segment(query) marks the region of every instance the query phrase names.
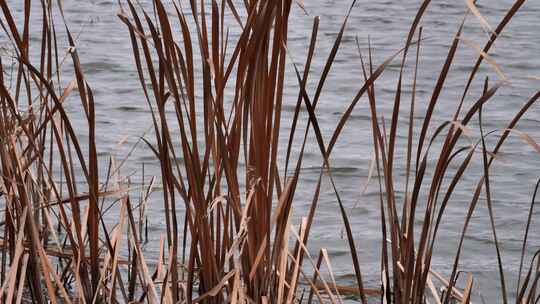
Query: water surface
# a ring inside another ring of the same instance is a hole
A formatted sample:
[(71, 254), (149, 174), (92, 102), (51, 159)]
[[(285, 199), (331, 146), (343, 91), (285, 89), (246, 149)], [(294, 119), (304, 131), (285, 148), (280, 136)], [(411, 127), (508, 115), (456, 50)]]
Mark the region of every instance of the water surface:
[[(141, 91), (133, 62), (130, 39), (127, 30), (117, 17), (117, 1), (99, 0), (80, 1), (64, 0), (65, 7), (71, 29), (78, 34), (78, 47), (84, 71), (95, 93), (99, 150), (104, 160), (114, 150), (121, 159), (151, 125), (150, 113)], [(355, 41), (357, 37), (364, 55), (368, 53), (368, 39), (371, 43), (374, 62), (378, 64), (404, 45), (407, 32), (421, 1), (359, 0), (352, 12), (345, 36), (318, 107), (319, 122), (326, 137), (330, 135), (344, 110), (363, 83), (362, 70)], [(375, 287), (378, 281), (380, 240), (378, 186), (374, 179), (362, 195), (361, 190), (366, 184), (372, 152), (369, 109), (364, 98), (356, 108), (334, 151), (332, 162), (338, 188), (347, 207), (354, 232), (362, 266), (368, 286)], [(500, 89), (485, 111), (484, 123), (487, 130), (502, 129), (526, 100), (540, 88), (540, 81), (530, 77), (540, 75), (540, 1), (529, 0), (521, 9), (490, 52), (512, 83)], [(516, 281), (523, 231), (533, 189), (540, 166), (540, 156), (515, 135), (510, 139), (493, 167), (491, 174), (494, 210), (508, 281)], [(418, 127), (453, 37), (466, 11), (465, 1), (433, 1), (422, 23), (425, 40), (422, 45), (415, 122)], [(351, 1), (312, 0), (304, 2), (307, 14), (296, 6), (292, 11), (289, 40), (294, 61), (302, 62), (305, 58), (313, 17), (320, 16), (320, 34), (313, 67), (312, 79), (318, 78)], [(488, 303), (499, 298), (496, 259), (485, 201), (482, 199), (473, 217), (461, 261), (461, 269), (474, 274), (481, 293)], [(337, 203), (329, 185), (325, 185), (310, 240), (310, 249), (327, 248), (331, 256), (334, 269), (343, 284), (354, 284), (347, 242), (341, 235), (342, 221), (337, 209)], [(433, 267), (444, 274), (448, 274), (455, 252), (455, 247), (474, 188), (482, 173), (480, 153), (472, 169), (465, 175), (454, 196), (442, 225)], [(463, 44), (459, 49), (443, 94), (437, 106), (433, 126), (442, 123), (454, 110), (464, 87), (465, 80), (478, 54), (471, 48)], [(308, 148), (306, 161), (294, 208), (295, 221), (307, 214), (321, 161), (315, 141)], [(146, 175), (159, 175), (157, 164), (150, 150), (142, 145), (135, 150), (122, 170), (123, 175), (133, 174), (133, 182), (140, 182), (140, 170), (144, 162)], [(395, 62), (377, 83), (378, 107), (389, 119), (399, 67)], [(479, 1), (479, 9), (492, 26), (496, 26), (513, 1), (507, 0)], [(149, 207), (151, 238), (156, 241), (164, 231), (162, 217), (163, 207), (158, 193), (152, 197)], [(294, 75), (289, 65), (289, 80), (284, 108), (282, 140), (288, 133), (288, 122), (292, 115), (297, 94)], [(517, 128), (540, 142), (540, 108), (533, 107)], [(463, 36), (482, 46), (488, 37), (475, 17), (469, 16)], [(476, 98), (485, 75), (496, 82), (497, 76), (488, 65), (483, 65), (467, 101), (469, 105)], [(406, 140), (405, 127), (399, 133), (396, 164), (399, 172), (404, 172)], [(539, 225), (534, 224), (528, 256), (539, 248), (540, 242)], [(410, 96), (412, 62), (410, 60), (404, 87), (404, 101)], [(84, 122), (82, 112), (75, 105), (71, 110), (76, 125)], [(151, 241), (145, 249), (150, 257), (157, 252), (159, 243)], [(472, 138), (479, 139), (479, 132), (475, 121), (472, 126)], [(127, 140), (119, 149), (116, 144), (127, 136)], [(19, 0), (9, 0), (10, 4), (20, 7)], [(405, 106), (402, 116), (404, 121), (409, 109)], [(498, 136), (487, 139), (492, 146)]]

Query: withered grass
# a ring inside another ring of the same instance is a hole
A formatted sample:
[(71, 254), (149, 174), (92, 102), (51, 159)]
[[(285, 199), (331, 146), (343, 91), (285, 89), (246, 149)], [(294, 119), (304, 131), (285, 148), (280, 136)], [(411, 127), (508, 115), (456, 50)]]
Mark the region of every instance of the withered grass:
[[(485, 132), (481, 114), (507, 80), (488, 52), (525, 1), (516, 0), (496, 27), (492, 28), (472, 1), (465, 1), (472, 18), (477, 18), (490, 36), (484, 47), (476, 47), (478, 57), (472, 65), (460, 99), (444, 123), (438, 125), (431, 120), (451, 70), (458, 47), (472, 43), (461, 36), (466, 17), (455, 33), (425, 110), (421, 124), (417, 124), (417, 77), (424, 38), (421, 23), (431, 1), (421, 1), (403, 46), (381, 64), (375, 67), (371, 54), (362, 54), (357, 40), (364, 80), (332, 130), (321, 130), (317, 109), (330, 72), (337, 73), (333, 68), (355, 1), (351, 4), (327, 58), (315, 58), (320, 21), (314, 18), (306, 57), (301, 66), (293, 60), (287, 43), (288, 28), (296, 23), (288, 18), (298, 3), (289, 0), (255, 1), (190, 1), (188, 6), (154, 0), (150, 12), (131, 0), (120, 3), (118, 17), (125, 24), (133, 49), (133, 67), (151, 114), (153, 138), (144, 137), (144, 148), (154, 152), (161, 176), (145, 180), (136, 197), (131, 183), (119, 177), (120, 162), (113, 157), (106, 164), (98, 158), (94, 94), (83, 73), (74, 37), (65, 21), (61, 3), (25, 0), (19, 23), (15, 21), (13, 8), (2, 0), (0, 23), (7, 41), (1, 57), (0, 89), (1, 233), (0, 300), (4, 303), (293, 303), (301, 302), (340, 303), (347, 294), (364, 303), (470, 303), (476, 286), (472, 275), (459, 270), (462, 247), (473, 213), (481, 201), (487, 204), (500, 278), (501, 303), (538, 303), (539, 252), (530, 260), (525, 254), (534, 211), (535, 192), (523, 233), (523, 246), (518, 278), (505, 277), (491, 198), (490, 168), (508, 137), (515, 132), (536, 150), (540, 149), (531, 137), (514, 129), (540, 96), (540, 90), (509, 115), (507, 126), (502, 131)], [(380, 280), (376, 286), (366, 286), (361, 257), (346, 207), (332, 173), (332, 153), (357, 104), (363, 99), (369, 104), (374, 155), (375, 182), (380, 190), (379, 201), (381, 245)], [(344, 286), (334, 278), (328, 250), (308, 246), (324, 181), (329, 181), (334, 191), (350, 252), (355, 286)], [(441, 224), (455, 189), (475, 160), (483, 165), (481, 175), (468, 206), (450, 275), (445, 278), (430, 266)], [(308, 214), (295, 224), (291, 218), (309, 136), (313, 134), (322, 161)], [(400, 62), (389, 126), (385, 124), (376, 91), (377, 81), (390, 63)], [(149, 199), (163, 202), (165, 231), (159, 243), (148, 245), (144, 222)], [(491, 65), (500, 81), (482, 80), (481, 95), (471, 96), (481, 64)], [(292, 119), (282, 119), (285, 90), (292, 83), (297, 92)], [(465, 146), (461, 142), (473, 119), (478, 119), (481, 138)], [(65, 103), (78, 104), (85, 115), (76, 127)], [(397, 165), (396, 145), (406, 145), (406, 163)], [(143, 245), (159, 248), (157, 260), (146, 259)], [(119, 216), (114, 226), (106, 224), (109, 208), (117, 208)], [(412, 96), (402, 93), (405, 78), (413, 80)], [(310, 70), (314, 59), (325, 62), (321, 74)], [(30, 30), (39, 22), (41, 31), (37, 40), (30, 39)], [(495, 147), (487, 146), (486, 137), (499, 132)], [(60, 72), (68, 65), (74, 72), (72, 81)], [(406, 130), (406, 142), (398, 143), (398, 129)], [(508, 291), (508, 279), (517, 280), (517, 291)], [(59, 45), (59, 32), (67, 38), (69, 49)], [(40, 6), (41, 16), (30, 15), (30, 6)], [(397, 175), (398, 167), (406, 168), (405, 183)], [(294, 77), (287, 77), (286, 66), (294, 66)], [(412, 57), (413, 69), (406, 69), (408, 58)], [(317, 83), (313, 90), (308, 90), (308, 82)], [(159, 182), (162, 190), (153, 191)], [(309, 119), (301, 120), (302, 111)]]

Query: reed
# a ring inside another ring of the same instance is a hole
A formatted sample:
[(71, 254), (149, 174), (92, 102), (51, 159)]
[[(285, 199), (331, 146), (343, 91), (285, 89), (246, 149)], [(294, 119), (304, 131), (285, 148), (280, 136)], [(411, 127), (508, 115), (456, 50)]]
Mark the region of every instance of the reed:
[[(317, 107), (342, 43), (350, 13), (356, 3), (352, 1), (326, 60), (321, 73), (312, 72), (320, 20), (315, 16), (306, 57), (301, 67), (291, 59), (287, 38), (290, 12), (297, 4), (290, 0), (260, 1), (189, 1), (188, 6), (156, 0), (148, 12), (136, 1), (120, 2), (118, 15), (131, 39), (134, 65), (151, 117), (154, 137), (141, 139), (159, 162), (161, 190), (155, 192), (156, 178), (137, 186), (119, 174), (125, 160), (97, 158), (94, 97), (79, 60), (76, 41), (65, 21), (62, 3), (25, 0), (22, 22), (15, 22), (10, 4), (0, 0), (2, 28), (9, 45), (0, 57), (0, 201), (2, 206), (0, 301), (7, 303), (144, 303), (294, 303), (299, 302), (343, 303), (343, 295), (352, 294), (361, 302), (412, 303), (470, 303), (476, 285), (471, 274), (462, 275), (459, 265), (463, 242), (473, 214), (484, 194), (498, 263), (502, 302), (537, 303), (540, 263), (538, 251), (529, 262), (525, 255), (534, 212), (536, 190), (525, 225), (520, 267), (515, 298), (509, 296), (491, 201), (490, 169), (508, 137), (515, 133), (540, 152), (540, 146), (515, 127), (540, 96), (539, 90), (510, 118), (504, 130), (485, 132), (481, 115), (507, 80), (488, 52), (525, 1), (516, 0), (494, 30), (471, 1), (466, 1), (469, 18), (477, 18), (491, 36), (481, 48), (461, 36), (466, 16), (453, 39), (420, 125), (415, 125), (417, 78), (423, 43), (422, 19), (431, 1), (423, 0), (402, 48), (378, 66), (359, 52), (364, 81), (329, 134), (319, 126)], [(381, 266), (379, 286), (366, 286), (348, 210), (332, 174), (332, 152), (359, 101), (368, 101), (371, 121), (376, 179), (380, 190)], [(342, 286), (335, 279), (327, 250), (308, 246), (323, 182), (329, 181), (338, 203), (356, 280), (355, 286)], [(450, 275), (446, 279), (430, 266), (440, 227), (455, 189), (474, 161), (482, 163), (482, 173), (468, 206)], [(454, 111), (441, 126), (431, 120), (444, 88), (459, 45), (474, 46), (478, 54)], [(306, 148), (313, 133), (321, 159), (320, 171), (308, 214), (295, 224), (292, 218)], [(165, 230), (158, 247), (157, 261), (145, 259), (144, 218), (149, 199), (163, 202)], [(382, 113), (376, 91), (377, 81), (390, 63), (400, 60), (392, 113)], [(405, 177), (399, 177), (396, 152), (399, 128), (407, 131)], [(292, 120), (282, 119), (286, 84), (293, 82), (297, 92)], [(484, 61), (502, 78), (497, 82), (475, 80)], [(474, 118), (478, 121), (480, 138), (467, 145), (461, 144)], [(74, 128), (67, 102), (84, 112), (84, 120)], [(406, 77), (413, 80), (412, 98), (401, 92)], [(30, 39), (30, 24), (40, 23), (39, 39)], [(107, 224), (110, 209), (120, 211), (115, 225)], [(499, 133), (496, 145), (490, 148), (485, 138)], [(413, 57), (412, 75), (406, 75), (408, 58)], [(41, 7), (40, 16), (30, 15), (32, 5)], [(483, 89), (478, 97), (470, 93), (476, 85)], [(294, 78), (285, 73), (287, 65), (294, 67)], [(59, 45), (65, 34), (67, 50)], [(307, 112), (308, 120), (300, 119), (302, 110)], [(464, 288), (456, 287), (464, 275)], [(308, 82), (317, 83), (310, 92)], [(391, 117), (388, 130), (384, 118)], [(401, 120), (405, 108), (409, 116)]]

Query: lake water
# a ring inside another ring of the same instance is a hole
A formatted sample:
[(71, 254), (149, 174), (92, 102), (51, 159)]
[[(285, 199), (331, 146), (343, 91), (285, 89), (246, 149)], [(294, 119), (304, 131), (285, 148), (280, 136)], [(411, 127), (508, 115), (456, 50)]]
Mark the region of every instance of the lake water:
[[(71, 30), (79, 34), (78, 49), (86, 76), (95, 93), (99, 152), (104, 159), (116, 149), (119, 159), (123, 157), (151, 125), (150, 114), (140, 88), (133, 62), (131, 45), (126, 27), (116, 16), (118, 7), (116, 1), (98, 0), (77, 1), (65, 0), (65, 8)], [(319, 121), (325, 136), (329, 136), (347, 105), (364, 82), (355, 41), (358, 36), (362, 50), (367, 54), (368, 36), (371, 40), (374, 62), (378, 64), (403, 46), (412, 20), (421, 1), (359, 0), (352, 12), (343, 42), (318, 107)], [(374, 178), (364, 194), (360, 192), (366, 182), (373, 151), (369, 112), (365, 97), (356, 108), (334, 151), (332, 162), (338, 188), (347, 207), (360, 255), (361, 266), (369, 287), (375, 287), (378, 281), (380, 236), (378, 186)], [(540, 81), (532, 78), (540, 76), (540, 1), (528, 0), (490, 52), (512, 83), (501, 89), (486, 108), (484, 121), (486, 130), (502, 129), (525, 101), (540, 88)], [(514, 135), (502, 151), (491, 172), (494, 210), (508, 281), (516, 282), (524, 224), (540, 166), (540, 155)], [(433, 1), (423, 20), (425, 42), (422, 46), (418, 87), (416, 122), (418, 128), (450, 43), (467, 8), (465, 1)], [(301, 63), (305, 58), (313, 16), (320, 16), (320, 33), (313, 68), (312, 80), (318, 77), (351, 1), (312, 0), (305, 2), (306, 14), (295, 5), (290, 22), (290, 47), (294, 60)], [(480, 292), (488, 303), (498, 299), (498, 279), (496, 259), (485, 201), (481, 200), (472, 220), (461, 261), (461, 269), (473, 273)], [(347, 242), (341, 235), (342, 223), (335, 198), (329, 186), (325, 185), (310, 238), (310, 249), (328, 248), (334, 269), (342, 284), (354, 284), (352, 268)], [(442, 225), (433, 264), (435, 270), (448, 274), (455, 252), (455, 246), (473, 190), (481, 175), (481, 154), (477, 155), (473, 166), (458, 187)], [(470, 47), (462, 45), (459, 49), (443, 94), (437, 106), (434, 120), (436, 125), (448, 119), (453, 112), (463, 90), (465, 79), (478, 54)], [(306, 162), (294, 207), (295, 222), (307, 213), (321, 161), (315, 141), (308, 149)], [(157, 164), (150, 150), (141, 145), (132, 154), (121, 172), (125, 175), (133, 174), (133, 182), (140, 182), (140, 168), (144, 162), (147, 175), (159, 175)], [(378, 81), (377, 90), (380, 111), (390, 118), (398, 69), (397, 60)], [(514, 1), (507, 0), (479, 1), (479, 9), (494, 28)], [(157, 240), (164, 229), (160, 193), (155, 193), (149, 205), (149, 222), (152, 239)], [(540, 142), (540, 108), (536, 105), (518, 125), (518, 129)], [(485, 43), (487, 36), (476, 19), (470, 15), (463, 35), (481, 46)], [(291, 76), (284, 106), (283, 125), (287, 126), (296, 102), (295, 78)], [(498, 77), (488, 65), (484, 65), (467, 102), (477, 95), (483, 78), (487, 74), (494, 80)], [(540, 246), (540, 225), (536, 224), (532, 228), (528, 256)], [(400, 133), (396, 167), (404, 168), (406, 138)], [(409, 65), (405, 88), (406, 101), (410, 93), (411, 70)], [(83, 117), (80, 111), (74, 106), (71, 110), (76, 125)], [(146, 247), (149, 256), (156, 254), (158, 242), (150, 242), (157, 247)], [(477, 139), (480, 133), (473, 123), (471, 136)], [(8, 0), (11, 5), (21, 8), (20, 0)], [(117, 150), (117, 143), (124, 138), (128, 140)], [(283, 140), (289, 130), (285, 127), (282, 133)], [(496, 136), (487, 141), (492, 146)], [(516, 288), (510, 283), (512, 295)]]

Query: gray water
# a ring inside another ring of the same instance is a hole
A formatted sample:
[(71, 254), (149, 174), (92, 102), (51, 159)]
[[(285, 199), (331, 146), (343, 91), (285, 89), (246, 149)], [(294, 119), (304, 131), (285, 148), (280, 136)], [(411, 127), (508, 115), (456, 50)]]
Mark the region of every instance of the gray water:
[[(95, 93), (99, 152), (104, 160), (114, 151), (122, 159), (151, 125), (150, 113), (139, 85), (133, 60), (130, 40), (125, 26), (117, 17), (117, 1), (99, 0), (78, 1), (64, 0), (65, 9), (71, 29), (79, 35), (77, 46), (86, 76)], [(367, 54), (368, 36), (371, 41), (374, 63), (379, 64), (403, 45), (420, 1), (359, 0), (352, 12), (342, 44), (318, 107), (318, 116), (324, 135), (328, 138), (344, 110), (363, 83), (360, 61), (355, 41), (357, 36), (363, 52)], [(367, 181), (372, 151), (369, 111), (365, 97), (356, 108), (333, 153), (332, 161), (336, 183), (348, 210), (367, 287), (376, 287), (379, 279), (380, 227), (377, 183), (374, 178), (363, 195), (361, 191)], [(507, 143), (491, 172), (494, 210), (510, 292), (514, 293), (525, 221), (540, 166), (540, 156), (515, 134)], [(529, 0), (511, 22), (490, 53), (510, 80), (510, 85), (503, 87), (485, 109), (484, 126), (486, 130), (502, 129), (526, 100), (540, 88), (540, 81), (530, 77), (540, 75), (540, 0)], [(433, 1), (422, 22), (426, 41), (422, 44), (415, 123), (419, 129), (424, 111), (454, 35), (467, 9), (464, 1)], [(289, 40), (294, 61), (301, 62), (305, 59), (313, 17), (320, 16), (320, 33), (313, 68), (312, 80), (318, 78), (351, 1), (305, 0), (306, 14), (295, 5), (292, 13)], [(497, 263), (485, 202), (482, 198), (474, 215), (466, 239), (460, 265), (461, 270), (473, 273), (481, 295), (488, 303), (499, 299)], [(347, 242), (341, 235), (343, 226), (337, 203), (329, 185), (325, 183), (309, 244), (314, 254), (322, 247), (327, 248), (331, 256), (333, 268), (342, 284), (355, 284)], [(442, 224), (433, 264), (434, 269), (448, 275), (455, 253), (455, 247), (474, 188), (482, 173), (479, 153), (473, 165), (458, 187)], [(433, 125), (439, 125), (453, 113), (477, 53), (469, 46), (461, 45), (444, 91), (437, 106)], [(308, 146), (307, 157), (294, 207), (295, 222), (307, 214), (321, 161), (316, 144)], [(133, 181), (140, 181), (140, 169), (144, 162), (146, 175), (159, 175), (157, 164), (150, 150), (141, 145), (132, 154), (122, 170), (123, 175), (133, 175)], [(379, 108), (386, 117), (390, 117), (399, 65), (395, 61), (377, 83)], [(157, 240), (164, 231), (160, 193), (155, 193), (150, 201), (148, 215), (151, 240)], [(509, 0), (479, 1), (479, 9), (494, 28), (514, 1)], [(534, 106), (518, 125), (518, 129), (540, 142), (540, 109)], [(288, 125), (296, 100), (295, 78), (290, 77), (284, 107), (282, 140), (288, 135)], [(481, 46), (488, 37), (476, 19), (470, 15), (463, 35)], [(468, 100), (468, 105), (478, 94), (482, 79), (488, 75), (493, 82), (498, 79), (492, 68), (484, 64)], [(400, 133), (396, 165), (402, 172), (405, 162), (406, 133)], [(540, 246), (539, 226), (533, 222), (527, 258)], [(405, 83), (404, 100), (409, 100), (412, 61), (409, 61)], [(82, 111), (73, 105), (71, 113), (76, 125), (83, 122)], [(157, 243), (151, 241), (145, 249), (150, 257), (158, 253)], [(479, 139), (479, 132), (474, 121), (472, 125), (472, 138)], [(404, 106), (401, 118), (408, 116), (408, 108)], [(487, 142), (492, 145), (498, 137), (493, 135)], [(126, 142), (118, 148), (116, 143), (125, 138)], [(17, 7), (19, 0), (8, 1)]]

